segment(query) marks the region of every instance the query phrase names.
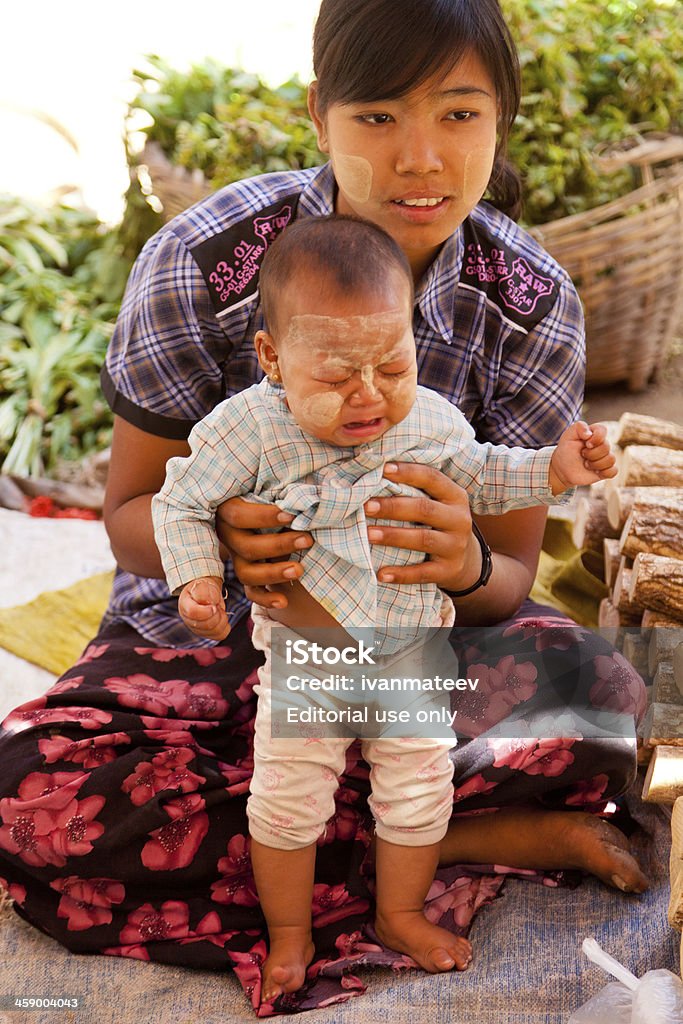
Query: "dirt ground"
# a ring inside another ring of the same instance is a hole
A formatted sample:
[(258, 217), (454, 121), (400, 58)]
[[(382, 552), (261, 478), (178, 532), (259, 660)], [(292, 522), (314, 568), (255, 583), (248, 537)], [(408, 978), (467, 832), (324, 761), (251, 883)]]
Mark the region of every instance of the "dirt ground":
[(653, 416), (676, 423), (683, 426), (683, 344), (677, 344), (675, 351), (667, 358), (657, 381), (651, 383), (645, 391), (637, 393), (629, 392), (624, 383), (596, 388), (587, 388), (583, 413), (590, 421), (611, 420), (618, 420), (622, 413), (631, 412)]

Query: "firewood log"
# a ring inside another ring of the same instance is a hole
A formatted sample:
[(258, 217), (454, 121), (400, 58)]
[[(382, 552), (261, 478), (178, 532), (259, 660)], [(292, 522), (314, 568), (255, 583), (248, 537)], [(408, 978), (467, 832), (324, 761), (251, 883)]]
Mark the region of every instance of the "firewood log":
[(680, 695), (683, 697), (683, 642), (675, 646), (673, 653), (672, 660), (675, 682)]
[(640, 553), (636, 556), (631, 573), (629, 597), (632, 603), (663, 612), (673, 618), (683, 618), (683, 560), (647, 553)]
[(657, 627), (652, 629), (650, 636), (648, 650), (648, 664), (650, 675), (654, 677), (660, 663), (673, 663), (674, 651), (683, 638), (683, 629), (679, 628), (674, 629)]
[(638, 619), (619, 612), (609, 598), (603, 598), (600, 602), (598, 610), (598, 626), (601, 634), (613, 647), (621, 647), (625, 627), (638, 625)]
[(660, 486), (683, 487), (683, 451), (677, 451), (655, 445), (631, 445), (624, 452), (620, 463), (618, 479), (619, 486)]
[(608, 587), (612, 586), (620, 564), (621, 556), (619, 546), (619, 541), (615, 538), (604, 538), (603, 544), (604, 560), (604, 572), (605, 582)]
[(655, 749), (646, 774), (643, 787), (642, 796), (643, 801), (667, 804), (673, 804), (678, 797), (683, 795), (683, 748), (660, 745)]
[(614, 529), (621, 531), (634, 503), (647, 503), (657, 505), (660, 501), (670, 499), (683, 500), (683, 488), (677, 487), (624, 487), (614, 486), (606, 495), (608, 520)]
[(586, 548), (603, 553), (603, 542), (605, 537), (618, 538), (618, 532), (611, 527), (607, 518), (607, 503), (602, 497), (590, 497), (581, 497), (576, 504), (576, 514), (572, 534), (572, 539), (576, 548), (580, 550)]
[(642, 728), (643, 738), (645, 745), (652, 747), (663, 745), (683, 747), (683, 706), (679, 705), (652, 703), (648, 710)]
[(683, 450), (683, 426), (676, 423), (649, 416), (626, 412), (619, 419), (619, 429), (614, 442), (623, 448), (629, 445), (654, 445), (675, 450)]
[(631, 600), (630, 592), (632, 569), (627, 567), (626, 560), (622, 558), (616, 575), (611, 599), (621, 616), (625, 616), (635, 623), (641, 620), (644, 608), (636, 601)]
[(672, 662), (660, 661), (657, 667), (653, 680), (653, 694), (652, 698), (654, 702), (675, 705), (679, 705), (683, 704), (682, 699), (675, 682), (673, 666)]
[(656, 504), (634, 502), (627, 520), (624, 525), (619, 542), (622, 554), (633, 559), (640, 552), (649, 552), (683, 560), (683, 491), (681, 500), (663, 499)]
[(654, 628), (672, 629), (683, 628), (683, 619), (674, 618), (658, 611), (650, 609), (646, 609), (643, 613), (641, 621), (641, 626), (643, 630), (648, 631)]
[(640, 675), (647, 679), (649, 675), (649, 667), (648, 658), (649, 646), (647, 641), (642, 635), (641, 631), (635, 632), (630, 631), (625, 634), (622, 644), (622, 654), (630, 663)]
[(671, 926), (679, 931), (683, 930), (683, 799), (677, 798), (673, 807), (671, 822), (672, 840), (670, 856), (670, 879), (671, 887), (668, 919)]

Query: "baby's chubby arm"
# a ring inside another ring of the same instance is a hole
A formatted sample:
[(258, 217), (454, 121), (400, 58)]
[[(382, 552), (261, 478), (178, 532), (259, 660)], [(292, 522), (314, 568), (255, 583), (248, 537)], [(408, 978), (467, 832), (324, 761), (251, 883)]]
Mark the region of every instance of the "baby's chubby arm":
[(178, 605), (179, 614), (187, 627), (198, 636), (215, 641), (223, 640), (230, 632), (230, 626), (223, 596), (223, 579), (219, 577), (202, 577), (186, 583), (179, 594)]
[(616, 460), (608, 441), (606, 426), (598, 423), (590, 425), (583, 421), (577, 421), (564, 431), (553, 454), (549, 470), (549, 486), (555, 496), (573, 486), (593, 484), (599, 480), (611, 478), (617, 475)]

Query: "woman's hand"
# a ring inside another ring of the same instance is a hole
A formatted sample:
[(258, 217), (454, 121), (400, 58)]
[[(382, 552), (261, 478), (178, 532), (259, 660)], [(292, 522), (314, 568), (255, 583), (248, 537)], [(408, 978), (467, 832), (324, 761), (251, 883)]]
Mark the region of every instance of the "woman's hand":
[[(249, 600), (266, 608), (285, 608), (288, 602), (284, 593), (268, 591), (269, 586), (297, 580), (304, 574), (301, 562), (287, 560), (290, 553), (311, 547), (313, 540), (310, 534), (284, 529), (295, 517), (282, 511), (276, 506), (250, 502), (234, 497), (218, 507), (216, 521), (217, 533), (231, 560), (236, 576), (242, 584)], [(281, 532), (264, 534), (255, 532), (262, 529), (276, 529)]]
[(372, 499), (364, 505), (368, 517), (405, 521), (415, 526), (369, 526), (368, 535), (371, 542), (425, 552), (428, 557), (422, 563), (406, 566), (383, 566), (377, 573), (381, 582), (410, 583), (431, 582), (446, 590), (464, 590), (479, 579), (482, 567), (480, 546), (473, 534), (467, 492), (433, 467), (409, 463), (388, 463), (383, 474), (392, 481), (408, 484), (425, 492), (425, 497), (385, 497)]

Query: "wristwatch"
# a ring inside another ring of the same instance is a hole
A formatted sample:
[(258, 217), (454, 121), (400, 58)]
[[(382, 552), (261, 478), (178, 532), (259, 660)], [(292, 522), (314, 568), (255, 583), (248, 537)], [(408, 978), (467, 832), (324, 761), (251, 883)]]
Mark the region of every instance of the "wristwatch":
[(481, 549), (482, 559), (482, 564), (481, 573), (476, 582), (466, 589), (459, 591), (448, 591), (452, 597), (460, 597), (468, 595), (480, 588), (486, 586), (491, 576), (493, 570), (491, 549), (483, 536), (476, 523), (472, 521), (472, 531), (479, 543)]

